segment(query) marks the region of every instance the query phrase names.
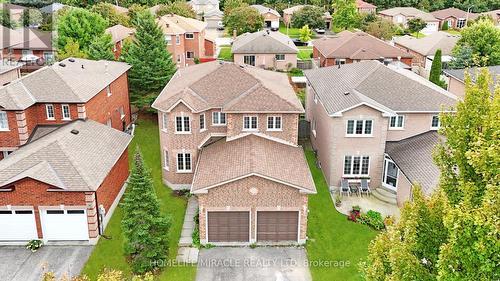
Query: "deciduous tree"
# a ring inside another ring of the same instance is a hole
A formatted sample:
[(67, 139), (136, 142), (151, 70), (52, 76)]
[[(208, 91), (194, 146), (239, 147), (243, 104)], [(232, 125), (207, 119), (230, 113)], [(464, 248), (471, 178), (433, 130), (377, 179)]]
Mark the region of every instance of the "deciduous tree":
[(101, 2), (91, 7), (93, 8), (89, 10), (98, 14), (108, 22), (108, 27), (113, 26), (119, 24), (126, 26), (130, 26), (130, 21), (129, 17), (125, 14), (118, 13), (111, 3)]
[(88, 52), (88, 58), (95, 60), (114, 60), (115, 58), (113, 51), (114, 44), (113, 44), (111, 34), (105, 33), (98, 37), (94, 38), (90, 45)]
[(228, 33), (232, 33), (235, 29), (238, 35), (248, 32), (253, 32), (257, 31), (263, 27), (264, 19), (257, 10), (247, 5), (242, 6), (231, 10), (230, 14), (225, 14), (223, 20), (225, 26)]
[(178, 0), (168, 4), (162, 4), (158, 10), (156, 14), (158, 17), (169, 14), (174, 14), (185, 17), (190, 18), (196, 18), (196, 14), (192, 7), (186, 2), (182, 2)]
[(311, 40), (312, 34), (311, 30), (308, 25), (306, 25), (302, 27), (300, 31), (300, 40), (303, 42), (307, 42)]
[(401, 32), (401, 28), (390, 21), (388, 20), (379, 18), (379, 19), (369, 23), (368, 24), (365, 29), (365, 33), (366, 32), (371, 35), (383, 40), (391, 40), (393, 37)]
[(359, 26), (360, 22), (360, 16), (359, 16), (355, 2), (355, 0), (335, 0), (333, 3), (334, 12), (332, 16), (332, 21), (335, 28), (343, 30), (351, 29)]
[(407, 25), (408, 23), (408, 30), (413, 33), (416, 33), (417, 39), (419, 36), (420, 31), (424, 29), (427, 25), (427, 24), (425, 21), (420, 18), (413, 18), (409, 20), (408, 19)]
[(318, 28), (325, 28), (325, 22), (323, 18), (324, 12), (322, 8), (314, 6), (306, 6), (293, 14), (291, 23), (292, 27), (297, 28), (301, 28), (306, 25), (313, 29)]
[(78, 42), (76, 42), (71, 38), (69, 38), (67, 42), (67, 43), (62, 50), (58, 50), (57, 55), (58, 60), (62, 60), (70, 57), (79, 58), (87, 58), (87, 54), (80, 49), (80, 46)]
[(68, 43), (71, 40), (78, 43), (82, 51), (86, 52), (88, 49), (92, 40), (96, 37), (101, 36), (108, 24), (100, 15), (81, 8), (73, 8), (75, 9), (70, 9), (58, 18), (57, 29), (58, 33), (57, 44), (58, 48), (63, 49)]
[(37, 9), (32, 8), (28, 8), (23, 11), (22, 16), (22, 22), (23, 26), (28, 27), (33, 26), (37, 26), (41, 24), (43, 20), (42, 13)]

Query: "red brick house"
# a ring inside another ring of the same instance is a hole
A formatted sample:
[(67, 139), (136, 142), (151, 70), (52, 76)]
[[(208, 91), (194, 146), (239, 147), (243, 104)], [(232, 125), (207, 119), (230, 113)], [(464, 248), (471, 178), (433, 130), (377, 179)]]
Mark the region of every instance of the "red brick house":
[(91, 120), (76, 120), (55, 129), (40, 138), (35, 137), (7, 158), (0, 162), (0, 235), (0, 243), (23, 243), (32, 239), (41, 239), (45, 242), (70, 241), (86, 242), (94, 244), (109, 220), (124, 190), (125, 183), (129, 173), (127, 148), (132, 136)]
[(106, 29), (105, 32), (109, 33), (112, 37), (112, 41), (114, 45), (113, 52), (115, 54), (115, 58), (118, 59), (120, 56), (124, 41), (132, 39), (135, 32), (135, 28), (129, 28), (119, 24), (114, 26), (113, 26)]
[(125, 130), (131, 123), (127, 72), (130, 66), (120, 62), (95, 61), (70, 58), (49, 67), (45, 67), (10, 83), (0, 88), (0, 160), (27, 142), (36, 129), (41, 126), (62, 124), (77, 119), (90, 119), (109, 126), (121, 131)]
[(332, 37), (325, 37), (313, 41), (313, 57), (317, 62), (320, 67), (346, 64), (368, 60), (383, 60), (387, 62), (400, 61), (411, 67), (413, 57), (412, 55), (397, 48), (373, 36), (361, 31), (357, 32), (343, 31)]
[(467, 26), (467, 21), (476, 19), (480, 15), (474, 13), (463, 11), (459, 9), (451, 7), (452, 8), (448, 8), (431, 12), (434, 17), (439, 20), (439, 29), (442, 29), (445, 22), (447, 23), (449, 29), (461, 29)]

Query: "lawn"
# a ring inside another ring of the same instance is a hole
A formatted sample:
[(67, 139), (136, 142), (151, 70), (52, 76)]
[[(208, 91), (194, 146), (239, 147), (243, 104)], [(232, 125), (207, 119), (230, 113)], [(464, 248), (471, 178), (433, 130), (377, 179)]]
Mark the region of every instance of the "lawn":
[(318, 194), (309, 196), (308, 235), (309, 239), (306, 246), (309, 260), (311, 263), (322, 261), (344, 262), (345, 266), (317, 266), (311, 264), (310, 269), (314, 281), (339, 280), (360, 280), (361, 276), (358, 271), (358, 265), (361, 260), (365, 259), (368, 253), (368, 246), (371, 240), (376, 236), (377, 232), (366, 226), (348, 221), (346, 217), (335, 210), (334, 206), (329, 193), (328, 187), (324, 178), (322, 171), (315, 166), (315, 157), (313, 151), (307, 150), (306, 155), (317, 190)]
[(300, 46), (298, 47), (299, 51), (297, 57), (299, 58), (297, 59), (305, 60), (309, 60), (311, 59), (311, 55), (313, 52), (313, 48), (309, 46)]
[(218, 56), (218, 60), (219, 59), (227, 61), (232, 61), (233, 59), (231, 50), (231, 46), (221, 46), (220, 52)]
[[(169, 260), (174, 261), (177, 253), (178, 243), (182, 227), (187, 200), (185, 197), (173, 195), (172, 191), (162, 183), (161, 176), (161, 168), (159, 134), (156, 118), (146, 114), (145, 117), (139, 118), (136, 129), (134, 138), (129, 147), (129, 161), (132, 160), (136, 147), (139, 147), (142, 153), (146, 164), (151, 170), (157, 195), (160, 200), (162, 214), (171, 214), (173, 222), (170, 232), (169, 243), (170, 247)], [(101, 238), (83, 269), (82, 274), (89, 276), (92, 280), (96, 280), (97, 275), (105, 268), (111, 268), (121, 270), (128, 276), (130, 275), (130, 269), (125, 259), (123, 252), (123, 238), (121, 234), (121, 227), (122, 209), (118, 207), (112, 217), (104, 234), (112, 239), (107, 239)], [(179, 266), (177, 267), (168, 267), (164, 268), (158, 279), (164, 281), (189, 281), (194, 280), (196, 272), (196, 266)]]
[(300, 36), (300, 28), (291, 28), (293, 27), (288, 28), (288, 35), (287, 33), (287, 29), (285, 25), (281, 23), (279, 29), (280, 32), (284, 34), (289, 36), (291, 38), (299, 38)]
[(414, 32), (410, 34), (412, 36), (419, 39), (426, 37), (426, 35), (420, 32), (416, 33), (418, 32)]
[(446, 32), (453, 35), (459, 35), (462, 33), (458, 30), (448, 29), (450, 30), (445, 30), (445, 32)]

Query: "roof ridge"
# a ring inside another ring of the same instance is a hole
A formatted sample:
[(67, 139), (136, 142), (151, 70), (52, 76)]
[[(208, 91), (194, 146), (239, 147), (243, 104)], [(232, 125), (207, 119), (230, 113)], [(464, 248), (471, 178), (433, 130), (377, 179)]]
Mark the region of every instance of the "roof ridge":
[[(349, 38), (331, 51), (330, 53), (325, 56), (328, 57), (334, 52), (349, 42), (355, 37), (355, 33), (351, 32), (352, 31), (345, 30), (340, 33), (344, 32), (345, 35), (348, 31), (349, 32), (350, 38)], [(334, 37), (330, 37), (332, 38), (327, 38), (330, 39), (336, 38)], [(343, 37), (335, 37), (337, 38), (341, 38)]]
[(242, 93), (236, 97), (228, 101), (224, 104), (222, 104), (222, 108), (224, 108), (226, 106), (230, 106), (237, 102), (242, 98), (248, 95), (253, 92), (260, 86), (262, 86), (259, 80), (258, 83), (257, 83), (248, 89), (243, 93)]

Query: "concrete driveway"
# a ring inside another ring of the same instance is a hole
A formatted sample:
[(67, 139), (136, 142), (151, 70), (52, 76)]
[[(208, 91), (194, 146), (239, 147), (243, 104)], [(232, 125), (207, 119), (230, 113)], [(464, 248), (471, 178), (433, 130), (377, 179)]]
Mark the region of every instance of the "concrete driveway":
[(304, 249), (295, 247), (260, 247), (255, 249), (247, 248), (218, 247), (210, 249), (203, 249), (200, 251), (196, 281), (311, 281), (312, 279), (307, 263), (307, 257)]
[(52, 271), (59, 277), (65, 274), (68, 276), (74, 276), (79, 274), (83, 266), (87, 260), (93, 248), (92, 246), (45, 246), (33, 253), (21, 246), (0, 246), (0, 257), (2, 257), (2, 261), (0, 264), (0, 281), (40, 281), (44, 271)]

